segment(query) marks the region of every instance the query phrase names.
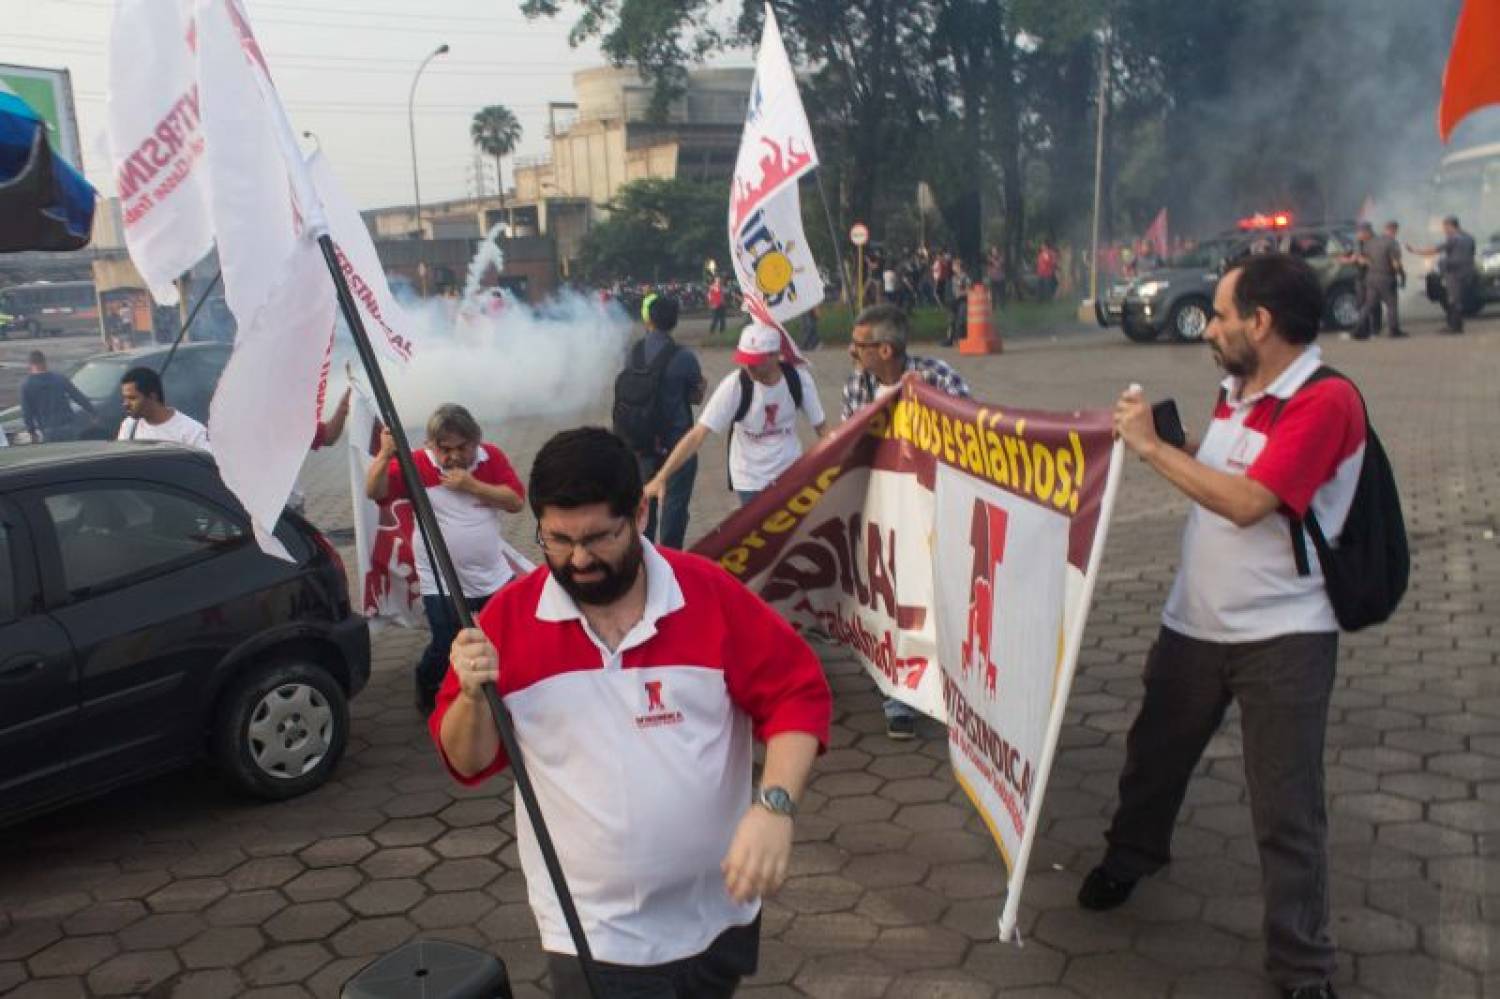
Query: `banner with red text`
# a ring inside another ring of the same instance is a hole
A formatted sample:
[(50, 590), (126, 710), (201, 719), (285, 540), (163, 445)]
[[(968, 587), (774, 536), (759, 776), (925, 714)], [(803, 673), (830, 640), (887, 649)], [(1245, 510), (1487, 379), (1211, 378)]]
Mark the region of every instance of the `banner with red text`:
[(1021, 890), (1107, 532), (1121, 465), (1108, 410), (1055, 413), (1004, 408), (953, 398), (910, 375), (788, 470), (777, 483), (706, 536), (693, 550), (720, 563), (801, 630), (818, 627), (854, 653), (883, 691), (948, 724), (950, 755), (956, 778), (985, 819), (1010, 874), (999, 928), (1001, 939), (1013, 938)]

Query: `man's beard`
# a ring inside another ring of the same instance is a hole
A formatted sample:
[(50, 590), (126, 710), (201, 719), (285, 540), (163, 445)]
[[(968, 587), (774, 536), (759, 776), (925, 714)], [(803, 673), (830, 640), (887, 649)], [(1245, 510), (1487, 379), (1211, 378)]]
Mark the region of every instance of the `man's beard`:
[(1216, 361), (1223, 370), (1230, 376), (1243, 380), (1253, 376), (1259, 368), (1259, 360), (1257, 355), (1252, 351), (1247, 350), (1237, 356), (1230, 356), (1216, 344), (1210, 343)]
[(600, 572), (600, 578), (586, 582), (579, 582), (574, 575), (579, 571), (572, 563), (571, 558), (560, 566), (547, 562), (553, 577), (568, 595), (579, 605), (602, 606), (612, 604), (624, 596), (634, 584), (642, 568), (644, 557), (643, 547), (639, 533), (631, 529), (629, 544), (616, 566), (597, 556), (587, 570)]

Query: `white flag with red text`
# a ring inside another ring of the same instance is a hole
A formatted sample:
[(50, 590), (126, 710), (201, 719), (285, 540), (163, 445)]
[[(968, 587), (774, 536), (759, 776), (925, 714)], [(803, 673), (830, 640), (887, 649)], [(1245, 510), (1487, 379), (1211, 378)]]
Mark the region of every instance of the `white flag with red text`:
[(803, 360), (784, 328), (787, 322), (817, 306), (824, 298), (824, 285), (802, 226), (798, 180), (819, 164), (794, 74), (769, 3), (742, 138), (732, 181), (728, 226), (731, 259), (749, 312), (756, 319), (782, 330), (783, 354), (796, 361)]
[(213, 226), (205, 206), (207, 196), (202, 159), (204, 150), (192, 15), (192, 0), (117, 0), (110, 47), (107, 137), (128, 250), (154, 298), (163, 305), (177, 304), (178, 293), (173, 281), (203, 258), (213, 245)]

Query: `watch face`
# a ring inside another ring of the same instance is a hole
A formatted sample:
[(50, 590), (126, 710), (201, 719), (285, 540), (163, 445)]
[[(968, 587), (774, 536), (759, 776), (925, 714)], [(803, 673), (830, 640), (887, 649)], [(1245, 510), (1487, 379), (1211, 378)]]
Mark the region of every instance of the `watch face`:
[(774, 812), (790, 816), (795, 811), (795, 807), (789, 794), (785, 789), (776, 787), (762, 789), (761, 796), (763, 804)]

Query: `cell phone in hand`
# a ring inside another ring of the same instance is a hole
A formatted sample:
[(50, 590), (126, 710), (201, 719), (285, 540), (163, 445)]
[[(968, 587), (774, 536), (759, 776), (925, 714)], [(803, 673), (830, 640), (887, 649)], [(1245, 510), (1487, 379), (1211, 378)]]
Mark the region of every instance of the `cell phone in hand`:
[(1158, 437), (1170, 445), (1180, 449), (1186, 446), (1186, 436), (1175, 401), (1168, 399), (1153, 405), (1151, 409), (1155, 431)]

